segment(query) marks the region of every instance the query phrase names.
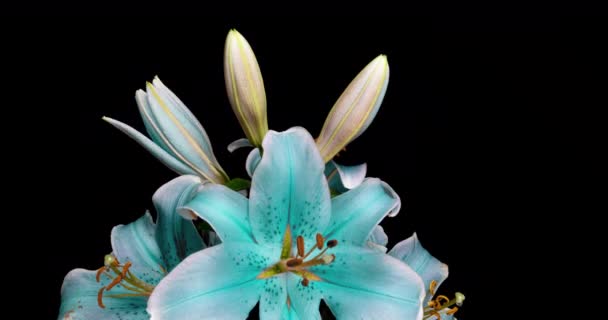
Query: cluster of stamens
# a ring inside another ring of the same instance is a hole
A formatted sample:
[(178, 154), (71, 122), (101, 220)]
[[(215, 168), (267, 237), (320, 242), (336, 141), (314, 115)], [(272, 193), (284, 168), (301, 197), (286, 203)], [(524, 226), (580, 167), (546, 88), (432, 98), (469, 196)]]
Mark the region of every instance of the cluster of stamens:
[[(314, 266), (331, 264), (335, 259), (335, 254), (326, 254), (327, 250), (337, 246), (338, 241), (334, 239), (326, 241), (320, 233), (316, 234), (315, 244), (306, 252), (304, 239), (301, 235), (296, 238), (296, 244), (297, 252), (295, 257), (291, 255), (291, 233), (290, 228), (287, 228), (281, 258), (279, 262), (263, 271), (258, 277), (261, 279), (268, 278), (280, 273), (291, 272), (298, 275), (303, 278), (301, 282), (303, 286), (308, 286), (311, 281), (320, 281), (320, 277), (306, 269)], [(320, 250), (320, 252), (312, 258), (308, 259), (315, 250)]]
[[(138, 278), (129, 270), (132, 264), (128, 261), (122, 265), (114, 255), (109, 254), (104, 257), (104, 266), (97, 270), (96, 279), (98, 283), (101, 281), (101, 277), (105, 276), (112, 280), (108, 285), (104, 286), (99, 290), (97, 300), (99, 307), (104, 308), (106, 307), (103, 303), (104, 292), (106, 292), (105, 297), (115, 298), (145, 296), (149, 296), (154, 288), (155, 287)], [(120, 284), (125, 289), (133, 293), (107, 294), (110, 290)]]
[[(429, 301), (427, 306), (424, 309), (424, 313), (423, 320), (435, 316), (437, 320), (441, 320), (441, 314), (442, 310), (446, 315), (453, 315), (458, 311), (458, 307), (462, 306), (464, 299), (464, 295), (458, 291), (455, 295), (455, 298), (451, 299), (444, 295), (439, 295), (433, 299)], [(429, 287), (429, 292), (428, 292), (431, 296), (435, 296), (435, 290), (438, 284), (435, 280), (432, 280)]]

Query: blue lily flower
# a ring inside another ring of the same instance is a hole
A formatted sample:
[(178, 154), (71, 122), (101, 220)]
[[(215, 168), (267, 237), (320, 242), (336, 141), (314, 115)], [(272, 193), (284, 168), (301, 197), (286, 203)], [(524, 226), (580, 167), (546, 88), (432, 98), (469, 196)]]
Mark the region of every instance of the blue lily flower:
[[(404, 262), (414, 270), (422, 279), (426, 290), (424, 302), (424, 320), (449, 320), (454, 319), (454, 314), (463, 303), (464, 299), (464, 295), (457, 292), (454, 299), (450, 299), (445, 296), (440, 295), (433, 299), (437, 289), (448, 276), (448, 266), (431, 255), (421, 244), (415, 232), (412, 236), (396, 244), (388, 253), (390, 255)], [(370, 238), (369, 240), (375, 242), (377, 238), (383, 239), (376, 234), (376, 238)]]
[(62, 299), (59, 316), (62, 320), (96, 319), (107, 320), (130, 319), (149, 319), (146, 309), (147, 301), (153, 289), (163, 277), (189, 255), (206, 247), (191, 221), (187, 220), (176, 214), (176, 209), (185, 203), (200, 184), (200, 179), (193, 176), (181, 176), (164, 185), (154, 194), (153, 199), (158, 215), (157, 224), (153, 223), (151, 215), (147, 213), (136, 221), (126, 225), (119, 225), (113, 228), (111, 238), (113, 252), (105, 257), (104, 266), (96, 271), (81, 269), (75, 269), (68, 273), (64, 280), (61, 291)]
[(181, 175), (195, 175), (214, 183), (225, 183), (230, 179), (221, 167), (215, 157), (207, 134), (203, 127), (181, 100), (162, 83), (159, 78), (155, 78), (152, 83), (147, 83), (146, 93), (142, 90), (136, 91), (136, 100), (147, 131), (151, 139), (129, 126), (119, 121), (107, 117), (103, 119), (132, 138), (169, 168)]
[(400, 199), (388, 185), (378, 179), (368, 178), (355, 188), (331, 199), (324, 172), (325, 164), (311, 135), (303, 128), (293, 128), (281, 133), (269, 131), (262, 143), (263, 154), (254, 169), (249, 199), (223, 185), (205, 184), (180, 212), (188, 218), (195, 214), (209, 223), (221, 238), (222, 244), (193, 254), (180, 264), (160, 282), (151, 295), (147, 309), (153, 319), (245, 319), (258, 301), (260, 319), (320, 319), (319, 305), (322, 298), (339, 319), (421, 319), (423, 315), (422, 304), (424, 288), (421, 278), (408, 266), (395, 258), (367, 247), (366, 242), (374, 227), (387, 215), (399, 209)]

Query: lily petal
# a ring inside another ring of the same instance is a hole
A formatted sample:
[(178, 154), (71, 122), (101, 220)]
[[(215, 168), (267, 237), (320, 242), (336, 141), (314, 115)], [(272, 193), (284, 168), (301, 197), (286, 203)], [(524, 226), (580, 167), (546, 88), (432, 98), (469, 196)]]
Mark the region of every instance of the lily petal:
[(149, 300), (147, 310), (155, 320), (174, 319), (190, 320), (195, 319), (245, 319), (258, 301), (265, 283), (256, 278), (260, 271), (272, 263), (271, 258), (273, 253), (279, 254), (271, 250), (261, 251), (257, 245), (250, 243), (225, 243), (200, 251), (190, 256), (180, 264), (160, 282), (153, 292)]
[(389, 69), (386, 56), (380, 55), (367, 65), (354, 79), (339, 98), (328, 115), (317, 141), (319, 148), (325, 162), (330, 160), (349, 143), (358, 137), (368, 127), (378, 111), (382, 101), (388, 84), (389, 74)]
[(259, 163), (261, 159), (260, 151), (258, 148), (254, 148), (249, 154), (246, 160), (246, 170), (250, 177), (253, 177), (253, 174)]
[(323, 298), (337, 319), (422, 319), (422, 301), (424, 297), (424, 288), (420, 277), (410, 268), (405, 264), (387, 255), (365, 248), (339, 245), (331, 252), (335, 255), (334, 268), (316, 267), (314, 272), (323, 279), (317, 283), (318, 288), (323, 291)]
[(227, 176), (216, 160), (211, 148), (208, 137), (200, 125), (189, 112), (184, 112), (185, 108), (163, 84), (156, 78), (152, 84), (148, 83), (146, 93), (140, 90), (137, 92), (138, 102), (146, 99), (147, 103), (140, 103), (140, 110), (144, 119), (147, 123), (147, 127), (153, 127), (153, 140), (156, 135), (174, 156), (206, 179), (215, 183), (222, 183), (227, 180)]
[(387, 252), (388, 237), (384, 231), (383, 227), (379, 225), (375, 226), (367, 240), (367, 245), (371, 248), (379, 251), (383, 253)]
[(253, 238), (252, 231), (247, 219), (248, 211), (248, 199), (241, 194), (222, 185), (208, 184), (203, 186), (192, 199), (179, 210), (184, 214), (184, 210), (194, 213), (209, 223), (223, 242), (230, 241), (236, 241), (253, 242)]
[(361, 185), (343, 194), (332, 198), (332, 217), (328, 228), (326, 231), (326, 238), (334, 238), (339, 241), (351, 243), (359, 246), (364, 245), (368, 237), (376, 225), (387, 215), (395, 215), (400, 206), (400, 198), (388, 184), (376, 178), (367, 178)]
[(249, 210), (249, 217), (255, 239), (261, 244), (278, 245), (282, 243), (284, 230), (289, 222), (293, 234), (302, 236), (306, 239), (313, 239), (317, 232), (322, 232), (329, 221), (331, 209), (330, 197), (326, 179), (323, 174), (324, 164), (319, 154), (313, 139), (307, 131), (302, 128), (296, 127), (280, 133), (269, 131), (263, 142), (263, 156), (253, 175), (250, 193)]
[(282, 315), (281, 316), (281, 320), (300, 320), (300, 319), (294, 309), (294, 308), (286, 306), (283, 309)]
[(156, 226), (153, 222), (150, 214), (147, 211), (146, 214), (134, 222), (126, 225), (118, 225), (113, 228), (111, 234), (111, 242), (114, 256), (122, 263), (131, 262), (133, 266), (129, 269), (134, 272), (140, 279), (154, 286), (163, 275), (161, 267), (165, 265), (161, 257), (161, 251), (156, 241)]
[(292, 308), (300, 319), (310, 319), (312, 320), (321, 319), (321, 315), (319, 309), (320, 301), (323, 296), (323, 292), (320, 289), (318, 282), (312, 281), (306, 286), (301, 285), (302, 278), (290, 273), (287, 281), (291, 310)]
[(235, 30), (231, 30), (228, 34), (225, 46), (224, 71), (226, 88), (229, 100), (235, 114), (245, 134), (251, 143), (256, 147), (260, 146), (265, 135), (268, 130), (266, 107), (266, 99), (263, 80), (260, 69), (252, 49), (249, 44), (243, 36)]
[(362, 183), (365, 177), (367, 169), (367, 164), (365, 163), (353, 166), (339, 165), (334, 161), (330, 161), (326, 164), (325, 173), (327, 177), (328, 183), (331, 189), (342, 193), (357, 186)]
[(121, 131), (137, 142), (161, 162), (170, 169), (179, 174), (197, 174), (196, 172), (169, 153), (147, 137), (131, 127), (119, 121), (104, 116), (102, 119)]
[(279, 275), (265, 279), (264, 282), (264, 286), (265, 290), (262, 290), (259, 305), (259, 319), (265, 320), (272, 319), (280, 319), (287, 303), (287, 274), (279, 274)]
[[(112, 320), (131, 319), (136, 320), (151, 319), (146, 311), (147, 297), (140, 297), (106, 298), (103, 301), (105, 308), (100, 307), (97, 300), (99, 289), (109, 284), (111, 280), (102, 275), (99, 284), (96, 280), (96, 272), (83, 269), (74, 269), (66, 275), (61, 290), (61, 305), (58, 320), (88, 320), (92, 319), (101, 320)], [(124, 289), (120, 284), (112, 288), (108, 293), (115, 294), (132, 293)]]
[(229, 144), (227, 148), (230, 153), (233, 153), (235, 150), (246, 147), (253, 147), (253, 146), (249, 141), (249, 140), (245, 138), (241, 138), (241, 139), (236, 140)]
[[(422, 279), (427, 290), (433, 280), (437, 282), (437, 288), (448, 276), (448, 266), (431, 255), (421, 244), (415, 232), (411, 237), (400, 242), (393, 247), (388, 253), (390, 255), (408, 264), (415, 272), (419, 274)], [(431, 294), (427, 294), (426, 302), (433, 296)]]
[(185, 219), (177, 213), (177, 208), (182, 206), (191, 199), (196, 190), (201, 186), (201, 181), (198, 176), (187, 175), (176, 178), (162, 186), (156, 191), (152, 198), (158, 214), (157, 225), (156, 240), (160, 247), (165, 266), (167, 271), (171, 271), (174, 267), (191, 254), (205, 248), (205, 245), (192, 222)]

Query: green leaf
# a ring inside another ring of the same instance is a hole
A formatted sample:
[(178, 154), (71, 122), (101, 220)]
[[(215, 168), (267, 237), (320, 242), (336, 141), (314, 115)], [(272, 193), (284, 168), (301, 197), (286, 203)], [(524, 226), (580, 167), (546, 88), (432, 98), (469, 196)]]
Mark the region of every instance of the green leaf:
[(240, 178), (235, 178), (233, 179), (232, 179), (226, 183), (226, 187), (227, 187), (235, 191), (239, 191), (249, 189), (251, 185), (251, 181), (249, 180), (244, 179)]

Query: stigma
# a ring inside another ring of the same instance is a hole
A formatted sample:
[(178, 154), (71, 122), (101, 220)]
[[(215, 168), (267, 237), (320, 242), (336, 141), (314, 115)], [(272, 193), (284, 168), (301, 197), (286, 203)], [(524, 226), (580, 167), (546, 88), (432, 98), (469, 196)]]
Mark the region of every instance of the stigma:
[[(335, 259), (335, 255), (326, 252), (330, 249), (338, 245), (338, 241), (333, 239), (326, 241), (324, 237), (319, 233), (316, 234), (315, 241), (313, 245), (307, 251), (305, 244), (304, 239), (301, 235), (296, 237), (296, 250), (295, 255), (291, 253), (292, 241), (291, 228), (288, 226), (285, 233), (280, 261), (261, 272), (257, 277), (259, 279), (265, 279), (286, 272), (290, 272), (299, 276), (302, 278), (301, 283), (304, 286), (308, 286), (311, 281), (319, 281), (321, 278), (307, 269), (315, 266), (331, 264)], [(313, 256), (316, 250), (318, 253)]]
[[(155, 286), (151, 285), (135, 276), (130, 270), (132, 263), (128, 261), (123, 264), (112, 254), (109, 254), (104, 257), (104, 266), (98, 269), (96, 275), (96, 280), (99, 284), (103, 275), (112, 281), (106, 285), (101, 287), (98, 293), (97, 301), (100, 308), (105, 308), (103, 301), (103, 297), (114, 298), (118, 298), (144, 296), (145, 297), (150, 296)], [(111, 289), (120, 285), (129, 292), (116, 294), (109, 293)]]

